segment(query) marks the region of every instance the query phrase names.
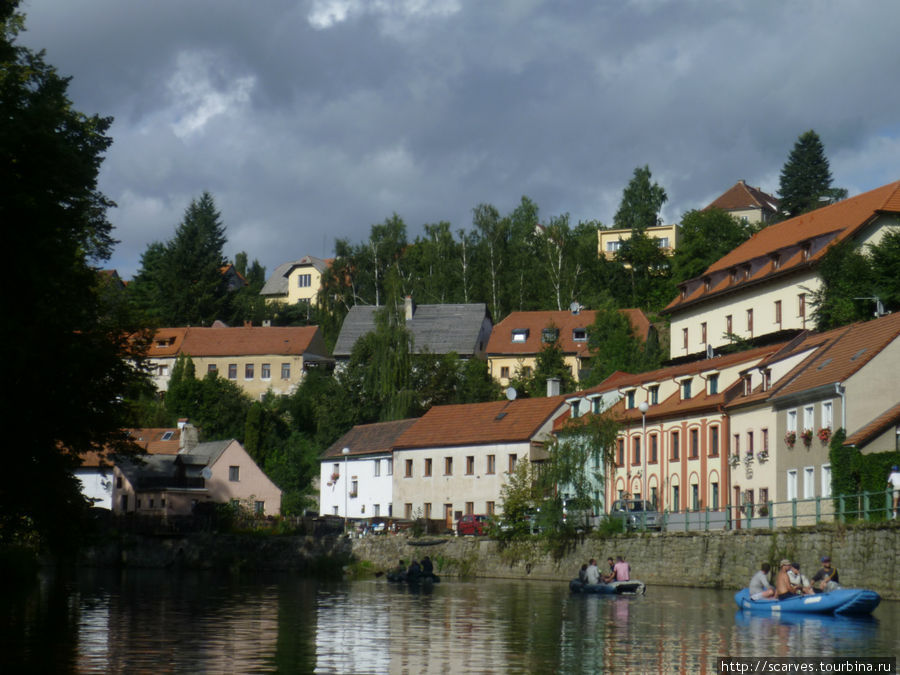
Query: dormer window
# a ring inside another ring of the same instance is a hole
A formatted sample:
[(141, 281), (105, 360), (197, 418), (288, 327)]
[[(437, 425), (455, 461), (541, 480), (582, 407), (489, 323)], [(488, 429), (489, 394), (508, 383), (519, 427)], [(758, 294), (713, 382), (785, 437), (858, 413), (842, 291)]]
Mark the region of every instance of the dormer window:
[(802, 256), (803, 260), (808, 260), (810, 256), (811, 248), (811, 244), (807, 242), (802, 245)]
[(776, 254), (772, 254), (771, 258), (772, 262), (773, 270), (776, 270), (780, 268), (780, 264), (781, 262), (780, 258), (780, 254), (774, 253)]
[(571, 403), (571, 417), (576, 418), (580, 416), (579, 410), (580, 408), (580, 400), (576, 400)]
[(743, 267), (743, 278), (747, 280), (750, 276), (751, 272), (751, 266), (748, 264)]
[(771, 386), (771, 369), (763, 369), (761, 375), (762, 373), (762, 387), (764, 391), (768, 391)]
[(743, 385), (743, 395), (747, 396), (752, 393), (752, 379), (750, 374), (745, 374), (742, 379)]
[(714, 395), (718, 394), (719, 373), (713, 373), (708, 376), (708, 391), (709, 395)]
[(529, 329), (525, 328), (526, 329), (513, 329), (511, 335), (511, 339), (513, 343), (525, 343), (529, 336)]
[(686, 379), (681, 382), (682, 400), (689, 400), (691, 397), (691, 389), (692, 379)]
[(704, 291), (707, 292), (710, 290), (711, 284), (711, 278), (706, 276), (703, 280), (704, 287)]
[(559, 329), (552, 327), (549, 327), (542, 329), (542, 343), (551, 343), (555, 342), (558, 338), (559, 334)]
[(736, 268), (731, 268), (730, 271), (730, 278), (732, 283), (736, 283), (737, 282), (739, 278), (738, 273), (738, 269)]
[(573, 341), (582, 342), (587, 340), (587, 333), (586, 329), (582, 328), (573, 329), (572, 337)]
[(649, 401), (651, 405), (655, 405), (659, 403), (659, 385), (655, 385), (649, 388), (649, 397), (650, 401)]
[(635, 407), (635, 390), (630, 390), (626, 392), (626, 408), (631, 409)]

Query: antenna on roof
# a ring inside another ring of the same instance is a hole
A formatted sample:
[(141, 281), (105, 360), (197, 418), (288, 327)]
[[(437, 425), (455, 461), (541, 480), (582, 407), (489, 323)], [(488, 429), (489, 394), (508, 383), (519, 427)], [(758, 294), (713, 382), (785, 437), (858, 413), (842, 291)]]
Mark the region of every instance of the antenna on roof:
[(712, 344), (707, 344), (706, 347), (706, 358), (709, 359), (713, 358), (715, 356), (714, 351), (711, 345)]
[(570, 304), (569, 308), (573, 315), (574, 314), (579, 314), (579, 313), (582, 308), (580, 304), (576, 301), (574, 301)]

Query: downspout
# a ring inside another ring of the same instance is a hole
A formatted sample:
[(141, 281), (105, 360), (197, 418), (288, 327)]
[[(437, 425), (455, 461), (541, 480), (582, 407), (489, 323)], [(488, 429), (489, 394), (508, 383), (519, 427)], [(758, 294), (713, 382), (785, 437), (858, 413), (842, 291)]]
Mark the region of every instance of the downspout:
[(835, 384), (835, 393), (841, 397), (841, 415), (842, 421), (841, 425), (846, 435), (848, 432), (846, 424), (847, 413), (846, 408), (846, 388), (839, 382)]

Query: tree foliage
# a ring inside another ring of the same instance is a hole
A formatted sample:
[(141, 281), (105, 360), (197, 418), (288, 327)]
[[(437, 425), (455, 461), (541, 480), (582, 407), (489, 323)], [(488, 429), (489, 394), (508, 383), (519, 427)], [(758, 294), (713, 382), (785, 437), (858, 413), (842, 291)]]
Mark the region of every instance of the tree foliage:
[(125, 452), (131, 447), (121, 430), (133, 421), (127, 399), (138, 397), (145, 380), (129, 359), (139, 360), (146, 339), (127, 339), (128, 335), (139, 335), (141, 325), (118, 303), (95, 267), (107, 259), (115, 242), (105, 211), (113, 205), (96, 187), (103, 155), (112, 142), (107, 134), (112, 119), (79, 113), (68, 98), (68, 82), (43, 57), (15, 42), (25, 23), (14, 1), (0, 4), (0, 168), (0, 217), (11, 252), (11, 273), (19, 287), (7, 295), (5, 319), (14, 330), (4, 331), (5, 377), (12, 395), (7, 404), (7, 414), (23, 432), (7, 456), (0, 484), (0, 543), (37, 533), (46, 544), (60, 548), (79, 538), (79, 516), (88, 507), (73, 472), (84, 452), (113, 447)]
[(626, 315), (619, 311), (612, 302), (607, 300), (605, 304), (596, 310), (594, 323), (588, 328), (588, 346), (590, 354), (590, 372), (581, 381), (581, 387), (588, 388), (598, 384), (616, 371), (635, 373), (644, 372), (661, 366), (663, 355), (653, 330), (646, 343), (635, 334), (634, 328)]
[(750, 226), (720, 209), (691, 210), (684, 214), (681, 222), (679, 243), (672, 259), (672, 275), (675, 283), (699, 277), (712, 264), (748, 239), (753, 233)]
[(827, 203), (846, 197), (846, 190), (832, 188), (832, 178), (829, 164), (821, 139), (814, 130), (808, 130), (799, 136), (781, 172), (779, 192), (781, 211), (788, 217), (794, 217), (821, 207)]

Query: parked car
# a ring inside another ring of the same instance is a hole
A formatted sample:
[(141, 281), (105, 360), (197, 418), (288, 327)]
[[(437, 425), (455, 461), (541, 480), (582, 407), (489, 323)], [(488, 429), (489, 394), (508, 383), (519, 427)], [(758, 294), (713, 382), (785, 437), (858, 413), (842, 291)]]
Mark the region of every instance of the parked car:
[(480, 514), (468, 514), (463, 516), (457, 521), (456, 528), (458, 535), (484, 535), (487, 531), (489, 523), (489, 516)]
[(563, 500), (563, 522), (570, 523), (578, 530), (589, 530), (598, 526), (601, 518), (594, 511), (593, 503), (587, 499), (580, 500), (572, 498)]
[(533, 508), (527, 508), (521, 516), (514, 520), (504, 516), (500, 521), (499, 526), (501, 531), (506, 532), (514, 531), (521, 534), (527, 533), (532, 534), (543, 532), (544, 526), (540, 518), (540, 508), (535, 507)]
[(609, 515), (610, 519), (617, 520), (624, 523), (624, 529), (629, 531), (649, 529), (660, 530), (662, 525), (662, 521), (655, 507), (651, 502), (637, 499), (621, 499), (613, 502)]

